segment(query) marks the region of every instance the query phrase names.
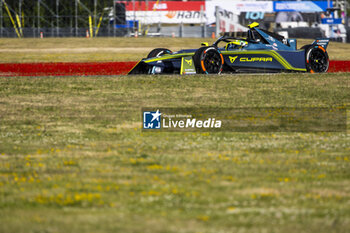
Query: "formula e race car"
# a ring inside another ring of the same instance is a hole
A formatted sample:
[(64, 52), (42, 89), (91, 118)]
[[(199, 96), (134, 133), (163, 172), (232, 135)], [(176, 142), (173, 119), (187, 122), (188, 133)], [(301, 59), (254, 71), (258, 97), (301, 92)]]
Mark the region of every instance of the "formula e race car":
[[(297, 43), (296, 39), (285, 39), (283, 36), (258, 28), (259, 23), (253, 23), (248, 26), (247, 38), (238, 38), (226, 36), (220, 37), (211, 47), (206, 43), (202, 43), (202, 47), (198, 49), (189, 49), (173, 52), (168, 49), (160, 48), (154, 49), (131, 70), (128, 74), (213, 74), (241, 72), (305, 72), (318, 73), (327, 72), (329, 65), (329, 59), (326, 50), (330, 39), (325, 38), (317, 39), (311, 44), (303, 46), (301, 49), (297, 49)], [(223, 43), (223, 46), (219, 46)]]

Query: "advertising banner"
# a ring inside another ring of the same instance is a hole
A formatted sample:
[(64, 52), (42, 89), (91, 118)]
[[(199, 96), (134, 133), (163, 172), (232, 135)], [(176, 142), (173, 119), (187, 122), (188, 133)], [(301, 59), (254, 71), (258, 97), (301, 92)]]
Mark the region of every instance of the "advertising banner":
[(188, 24), (195, 24), (206, 23), (205, 14), (205, 1), (184, 2), (172, 1), (158, 1), (149, 1), (147, 5), (146, 2), (135, 1), (135, 4), (131, 1), (118, 1), (118, 3), (124, 3), (126, 11), (126, 19), (130, 21), (135, 20), (145, 24), (163, 23), (168, 24), (177, 24), (181, 23)]
[(224, 32), (240, 32), (247, 31), (248, 29), (240, 24), (239, 25), (239, 20), (238, 15), (226, 10), (219, 7), (218, 8), (219, 15), (218, 19), (219, 25), (219, 29), (217, 32), (217, 33)]
[(323, 18), (322, 20), (322, 24), (342, 24), (342, 19), (340, 18)]
[(214, 23), (216, 18), (215, 13), (215, 7), (218, 6), (222, 9), (223, 13), (226, 14), (226, 12), (232, 12), (232, 14), (234, 14), (238, 15), (242, 12), (273, 12), (273, 6), (272, 1), (237, 1), (217, 0), (208, 0), (205, 2), (206, 6), (206, 15), (208, 20), (208, 24)]
[(327, 11), (325, 10), (333, 5), (331, 0), (328, 7), (327, 1), (251, 1), (238, 1), (216, 0), (209, 0), (205, 1), (189, 1), (185, 2), (171, 1), (149, 1), (148, 4), (144, 1), (140, 2), (141, 1), (118, 1), (116, 2), (125, 4), (126, 18), (129, 22), (135, 20), (142, 23), (151, 24), (157, 23), (174, 24), (184, 23), (185, 24), (202, 24), (200, 23), (213, 24), (216, 22), (216, 15), (215, 8), (216, 6), (220, 7), (220, 16), (235, 21), (240, 14), (245, 14), (245, 21), (256, 20), (265, 20), (265, 17), (274, 12), (281, 13), (295, 12), (310, 13)]
[(249, 23), (255, 22), (264, 23), (268, 23), (275, 22), (276, 15), (275, 13), (259, 12), (242, 12), (239, 17), (239, 22), (244, 25), (251, 24)]
[(205, 10), (205, 1), (182, 2), (174, 1), (158, 1), (158, 5), (156, 1), (148, 1), (148, 6), (145, 1), (135, 1), (135, 5), (132, 1), (116, 1), (119, 3), (124, 3), (127, 11), (200, 11), (203, 6), (203, 10)]
[(333, 6), (332, 2), (331, 0), (328, 7), (328, 1), (275, 1), (277, 2), (273, 2), (273, 9), (275, 12), (286, 11), (310, 12), (321, 12), (326, 11), (327, 8)]
[(126, 11), (126, 19), (130, 21), (134, 20), (139, 21), (144, 24), (153, 24), (157, 23), (168, 24), (178, 24), (182, 23), (187, 24), (197, 24), (206, 23), (205, 14), (200, 12), (201, 11), (138, 11), (134, 12), (130, 11)]

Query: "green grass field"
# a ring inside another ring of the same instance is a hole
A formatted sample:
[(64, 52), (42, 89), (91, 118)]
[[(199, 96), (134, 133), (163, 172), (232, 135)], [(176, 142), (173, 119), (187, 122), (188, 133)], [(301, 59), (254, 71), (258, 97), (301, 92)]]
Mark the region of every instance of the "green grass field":
[(282, 232), (286, 233), (303, 232), (350, 232), (350, 142), (348, 133), (239, 133), (235, 132), (207, 133), (141, 133), (141, 107), (304, 107), (350, 105), (350, 74), (280, 74), (273, 75), (172, 76), (96, 77), (84, 77), (0, 78), (0, 232), (8, 233), (101, 232), (202, 232)]
[[(174, 51), (182, 49), (188, 49), (200, 47), (201, 42), (205, 41), (211, 44), (215, 41), (210, 38), (139, 38), (95, 38), (91, 39), (81, 38), (63, 38), (27, 39), (0, 39), (0, 63), (43, 62), (87, 62), (126, 61), (137, 61), (146, 56), (154, 47), (168, 48)], [(350, 60), (350, 44), (331, 42), (327, 50), (331, 60)], [(313, 40), (300, 39), (298, 42), (298, 49), (304, 45), (312, 43)]]

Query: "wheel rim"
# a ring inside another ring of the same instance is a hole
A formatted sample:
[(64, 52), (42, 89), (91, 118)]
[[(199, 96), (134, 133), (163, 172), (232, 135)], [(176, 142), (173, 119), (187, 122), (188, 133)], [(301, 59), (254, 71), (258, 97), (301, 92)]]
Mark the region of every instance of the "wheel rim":
[(318, 49), (313, 49), (310, 54), (309, 61), (311, 68), (314, 72), (326, 72), (328, 69), (328, 59), (326, 55), (322, 50)]
[(204, 54), (204, 58), (202, 59), (204, 67), (206, 72), (213, 74), (217, 74), (221, 72), (222, 64), (222, 60), (221, 56), (216, 50), (212, 49), (208, 50)]

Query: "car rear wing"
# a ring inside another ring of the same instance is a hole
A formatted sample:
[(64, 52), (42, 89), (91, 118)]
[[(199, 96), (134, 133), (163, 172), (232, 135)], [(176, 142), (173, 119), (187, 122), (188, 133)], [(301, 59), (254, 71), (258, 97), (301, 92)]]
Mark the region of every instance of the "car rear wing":
[(322, 47), (326, 50), (330, 40), (329, 38), (319, 38), (315, 40), (312, 44), (313, 45), (317, 45)]

